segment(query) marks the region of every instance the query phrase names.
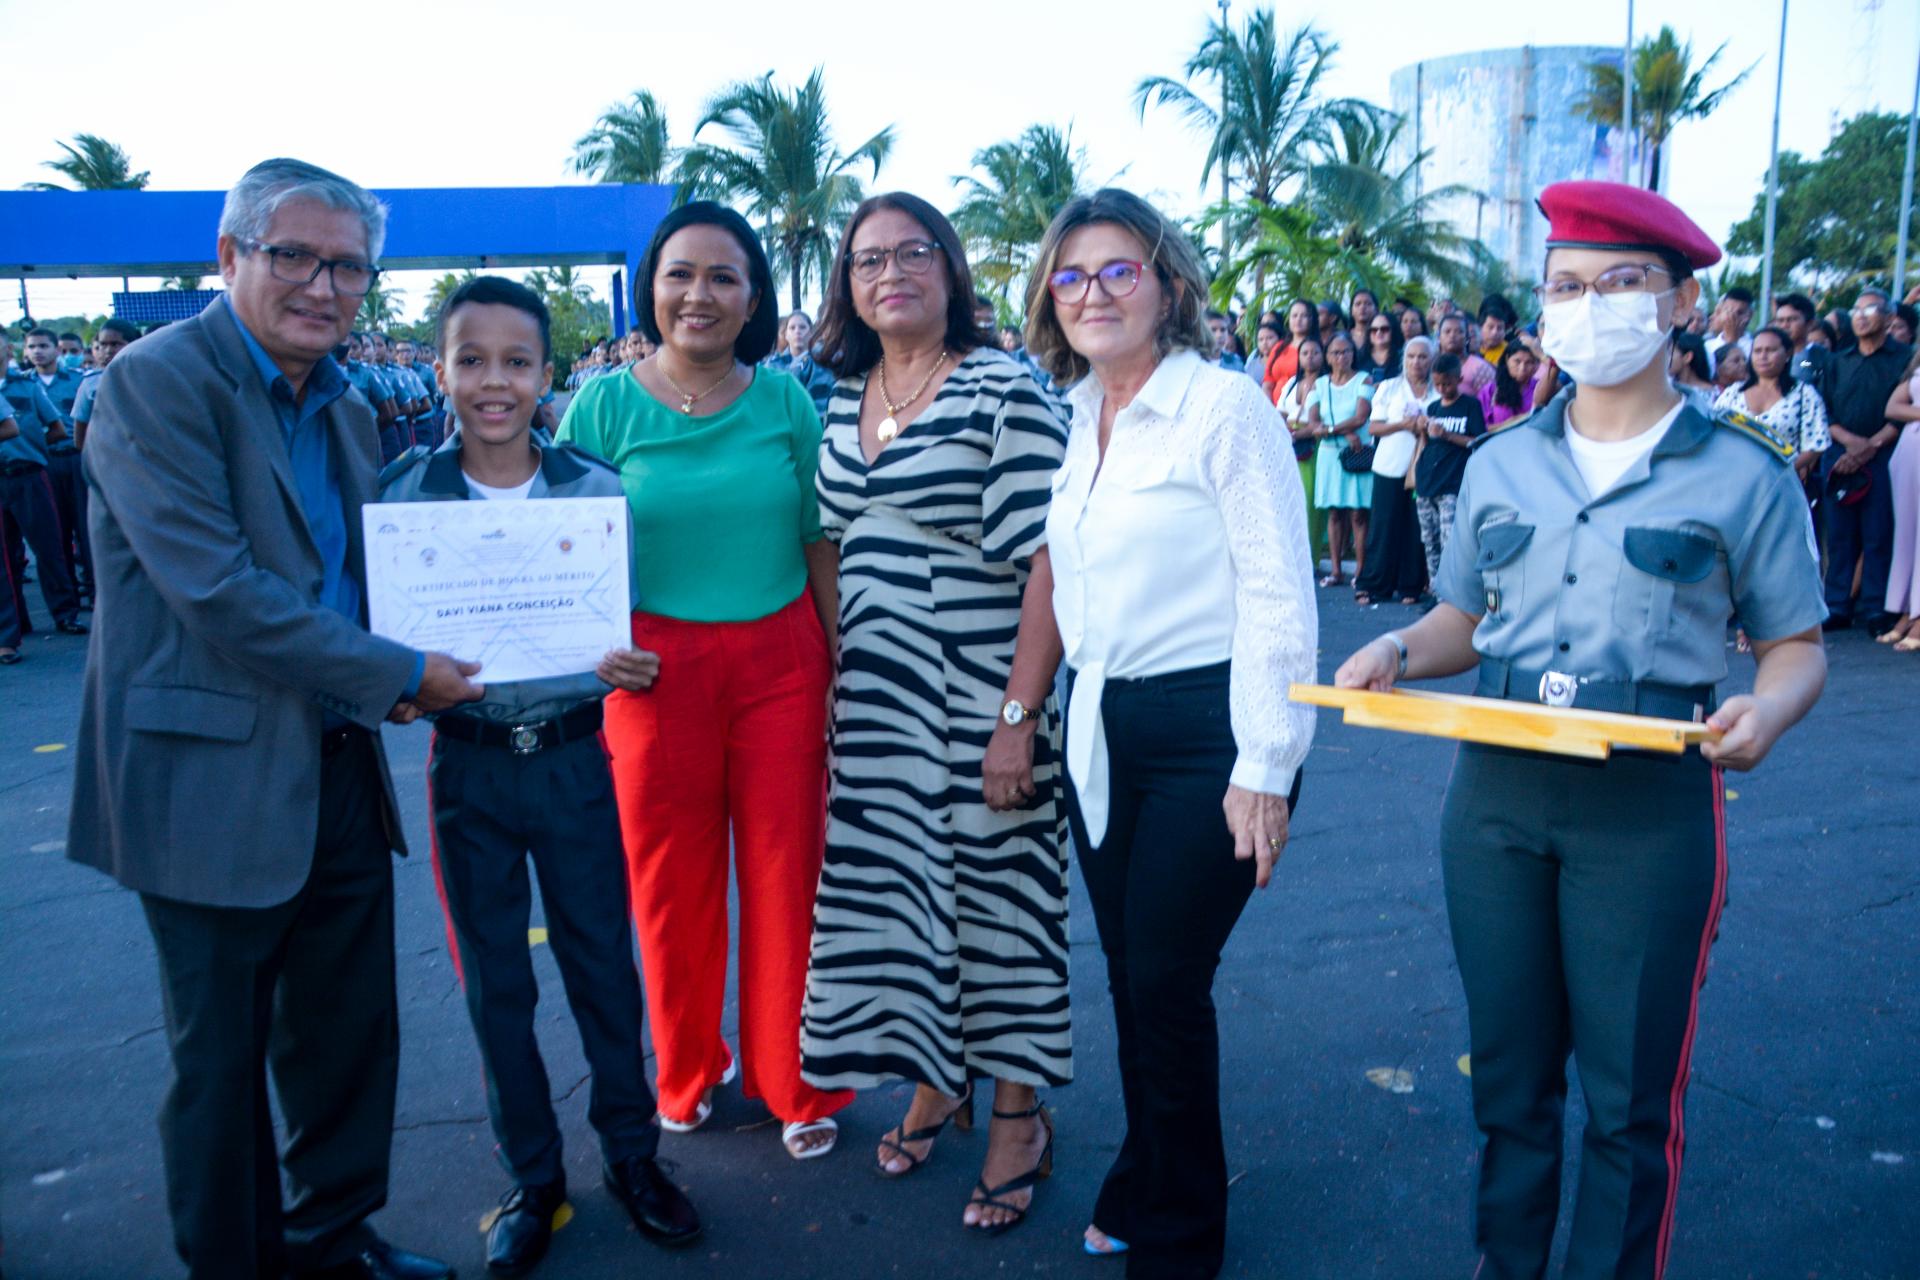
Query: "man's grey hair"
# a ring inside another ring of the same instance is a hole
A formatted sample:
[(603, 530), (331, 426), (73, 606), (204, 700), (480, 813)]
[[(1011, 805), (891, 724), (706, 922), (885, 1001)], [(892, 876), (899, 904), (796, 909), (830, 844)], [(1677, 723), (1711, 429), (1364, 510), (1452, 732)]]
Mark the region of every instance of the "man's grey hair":
[(275, 214), (287, 202), (299, 199), (313, 200), (330, 208), (357, 212), (366, 232), (368, 261), (377, 264), (383, 249), (388, 207), (366, 190), (347, 179), (312, 164), (289, 158), (274, 158), (255, 165), (227, 192), (219, 225), (219, 234), (242, 240), (265, 241)]

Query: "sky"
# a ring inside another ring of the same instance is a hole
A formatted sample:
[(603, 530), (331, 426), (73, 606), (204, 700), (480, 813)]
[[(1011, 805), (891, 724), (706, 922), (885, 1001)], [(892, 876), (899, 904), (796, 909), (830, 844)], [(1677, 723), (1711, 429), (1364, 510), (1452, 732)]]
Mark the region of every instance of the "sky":
[[(54, 177), (40, 166), (75, 132), (95, 132), (123, 146), (157, 189), (224, 189), (259, 158), (290, 154), (334, 169), (370, 187), (543, 186), (584, 181), (565, 169), (573, 143), (607, 106), (644, 87), (662, 103), (679, 145), (719, 87), (768, 72), (790, 84), (823, 66), (837, 138), (846, 150), (892, 124), (896, 143), (875, 187), (911, 190), (949, 209), (974, 151), (1040, 122), (1070, 127), (1094, 181), (1124, 184), (1179, 214), (1198, 210), (1204, 141), (1167, 111), (1136, 112), (1131, 91), (1144, 75), (1177, 74), (1218, 9), (1208, 0), (977, 0), (962, 6), (848, 4), (839, 0), (537, 5), (500, 0), (394, 0), (341, 6), (352, 22), (275, 0), (95, 0), (67, 6), (0, 0), (0, 27), (12, 42), (44, 27), (65, 26), (64, 56), (11, 56), (0, 82), (0, 188)], [(1766, 176), (1779, 29), (1778, 0), (1637, 0), (1639, 35), (1669, 22), (1700, 56), (1728, 44), (1712, 84), (1757, 63), (1715, 116), (1680, 128), (1669, 145), (1670, 195), (1717, 239), (1747, 213)], [(1621, 43), (1626, 33), (1626, 0), (1521, 5), (1470, 0), (1312, 0), (1280, 6), (1282, 27), (1311, 20), (1340, 44), (1328, 92), (1388, 103), (1391, 72), (1418, 60), (1505, 46)], [(1908, 111), (1920, 55), (1920, 4), (1912, 0), (1791, 0), (1780, 147), (1817, 155), (1836, 123), (1866, 109)], [(36, 315), (105, 312), (115, 281), (37, 281), (29, 287)], [(17, 282), (0, 280), (0, 323), (21, 317)], [(423, 305), (427, 276), (399, 276), (409, 313)], [(608, 268), (587, 272), (604, 297)], [(1252, 0), (1232, 0), (1235, 20), (1252, 11)]]

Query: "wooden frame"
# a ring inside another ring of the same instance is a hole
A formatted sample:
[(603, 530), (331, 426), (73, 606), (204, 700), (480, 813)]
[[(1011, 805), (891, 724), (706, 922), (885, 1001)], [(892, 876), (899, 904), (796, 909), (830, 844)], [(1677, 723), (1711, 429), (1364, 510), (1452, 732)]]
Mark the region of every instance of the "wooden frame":
[(1348, 724), (1591, 759), (1606, 760), (1617, 747), (1677, 754), (1721, 735), (1702, 723), (1638, 716), (1426, 691), (1396, 690), (1387, 693), (1298, 683), (1290, 686), (1289, 699), (1298, 703), (1342, 709)]

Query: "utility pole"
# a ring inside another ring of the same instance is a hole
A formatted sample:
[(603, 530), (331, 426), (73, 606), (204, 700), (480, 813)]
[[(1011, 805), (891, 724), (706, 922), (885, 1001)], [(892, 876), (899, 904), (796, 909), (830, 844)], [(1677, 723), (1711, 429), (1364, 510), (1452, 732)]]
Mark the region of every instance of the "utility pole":
[(1915, 169), (1916, 132), (1920, 125), (1920, 68), (1917, 67), (1914, 100), (1910, 112), (1903, 179), (1894, 289), (1894, 300), (1897, 304), (1904, 299), (1906, 288), (1906, 271)]
[(1781, 19), (1776, 71), (1776, 85), (1767, 191), (1761, 285), (1760, 316), (1762, 325), (1772, 323), (1772, 295), (1778, 191), (1778, 172), (1779, 138), (1789, 0), (1781, 0)]
[[(1230, 180), (1228, 157), (1220, 156), (1221, 201), (1223, 208), (1221, 223), (1221, 264), (1224, 269), (1231, 251), (1229, 219), (1225, 216), (1224, 209), (1230, 199)], [(1231, 38), (1228, 25), (1230, 0), (1217, 0), (1220, 16), (1221, 36), (1223, 40)], [(1221, 121), (1224, 126), (1228, 111), (1228, 78), (1223, 74), (1221, 78)]]
[(1629, 183), (1640, 185), (1634, 167), (1633, 127), (1634, 31), (1634, 0), (1627, 0), (1627, 29), (1623, 55), (1623, 92), (1622, 115), (1623, 161), (1622, 174)]

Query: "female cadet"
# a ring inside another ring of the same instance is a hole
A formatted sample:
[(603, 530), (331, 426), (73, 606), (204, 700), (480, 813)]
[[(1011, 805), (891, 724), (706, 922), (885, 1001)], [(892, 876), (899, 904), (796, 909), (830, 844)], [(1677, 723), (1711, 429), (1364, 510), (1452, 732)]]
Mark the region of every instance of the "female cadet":
[[(1551, 223), (1542, 296), (1544, 349), (1578, 384), (1512, 430), (1490, 437), (1469, 462), (1436, 592), (1443, 603), (1413, 627), (1375, 639), (1339, 668), (1337, 685), (1385, 690), (1401, 679), (1447, 676), (1478, 664), (1480, 695), (1706, 722), (1723, 736), (1682, 758), (1621, 752), (1605, 763), (1468, 744), (1459, 753), (1442, 818), (1441, 849), (1450, 927), (1468, 1003), (1474, 1113), (1483, 1141), (1475, 1217), (1481, 1280), (1544, 1275), (1558, 1214), (1566, 1056), (1575, 1054), (1588, 1109), (1566, 1276), (1660, 1277), (1666, 1265), (1684, 1135), (1683, 1106), (1699, 991), (1726, 888), (1722, 768), (1751, 769), (1816, 700), (1825, 682), (1821, 596), (1806, 508), (1789, 457), (1757, 430), (1704, 418), (1668, 382), (1666, 360), (1672, 314), (1698, 298), (1692, 271), (1719, 260), (1720, 250), (1679, 210), (1657, 194), (1611, 183), (1571, 182), (1548, 187), (1540, 202)], [(1745, 625), (1759, 663), (1752, 691), (1715, 706), (1730, 616)]]

